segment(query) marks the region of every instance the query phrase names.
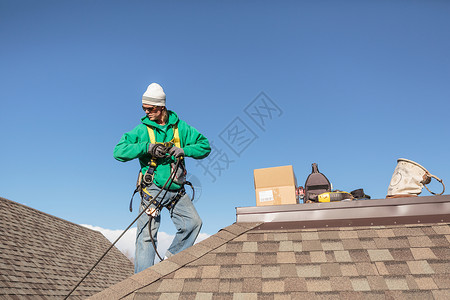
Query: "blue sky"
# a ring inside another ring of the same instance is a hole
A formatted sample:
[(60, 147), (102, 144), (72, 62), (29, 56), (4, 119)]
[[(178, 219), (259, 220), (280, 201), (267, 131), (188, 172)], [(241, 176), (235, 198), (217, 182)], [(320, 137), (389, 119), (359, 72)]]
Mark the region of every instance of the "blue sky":
[[(450, 70), (450, 2), (446, 1), (68, 1), (10, 1), (0, 0), (0, 128), (1, 132), (0, 163), (0, 196), (16, 201), (72, 222), (114, 230), (124, 229), (134, 219), (138, 201), (136, 197), (134, 214), (127, 209), (138, 171), (138, 161), (123, 163), (113, 160), (112, 151), (122, 134), (136, 126), (142, 116), (141, 98), (148, 84), (158, 81), (167, 93), (167, 106), (210, 139), (215, 148), (210, 159), (200, 162), (188, 158), (187, 164), (192, 180), (197, 185), (199, 197), (194, 201), (204, 223), (202, 233), (213, 234), (235, 221), (235, 207), (255, 206), (253, 169), (292, 164), (299, 184), (303, 185), (314, 161), (337, 189), (349, 191), (362, 187), (373, 198), (384, 198), (398, 158), (402, 157), (416, 161), (446, 182), (450, 180), (449, 146)], [(176, 231), (167, 216), (160, 230), (171, 235)], [(246, 128), (245, 136), (231, 137), (226, 134), (237, 128)], [(250, 114), (258, 106), (263, 118)], [(434, 182), (430, 187), (440, 192), (440, 186)], [(260, 107), (265, 102), (272, 111)]]

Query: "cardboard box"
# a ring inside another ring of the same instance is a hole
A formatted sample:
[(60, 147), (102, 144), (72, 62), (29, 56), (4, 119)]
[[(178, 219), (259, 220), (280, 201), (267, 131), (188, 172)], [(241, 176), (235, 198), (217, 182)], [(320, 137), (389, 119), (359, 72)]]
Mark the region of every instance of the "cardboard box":
[(298, 198), (296, 195), (296, 180), (293, 168), (291, 165), (285, 166), (260, 169), (254, 169), (254, 181), (256, 196), (256, 205), (259, 206), (278, 205), (287, 204), (298, 204)]

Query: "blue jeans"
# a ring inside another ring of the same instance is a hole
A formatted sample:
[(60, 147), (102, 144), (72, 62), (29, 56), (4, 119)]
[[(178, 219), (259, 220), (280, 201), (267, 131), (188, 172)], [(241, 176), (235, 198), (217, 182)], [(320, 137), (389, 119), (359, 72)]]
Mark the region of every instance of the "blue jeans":
[[(186, 194), (182, 196), (171, 210), (170, 215), (177, 231), (173, 240), (165, 255), (167, 258), (193, 245), (201, 229), (202, 222), (189, 196)], [(154, 264), (155, 252), (149, 233), (149, 216), (144, 212), (138, 220), (137, 225), (136, 247), (135, 254), (135, 273), (141, 272)], [(164, 206), (171, 203), (177, 195), (179, 191), (168, 191), (165, 197), (161, 200), (166, 192), (163, 189), (156, 200)], [(152, 236), (157, 246), (157, 234), (160, 224), (160, 214), (152, 220), (151, 226)], [(153, 184), (146, 189), (153, 198), (161, 189)], [(142, 204), (140, 206), (140, 212), (144, 209), (143, 205), (147, 206), (150, 203), (142, 198)], [(153, 203), (150, 207), (154, 207)]]

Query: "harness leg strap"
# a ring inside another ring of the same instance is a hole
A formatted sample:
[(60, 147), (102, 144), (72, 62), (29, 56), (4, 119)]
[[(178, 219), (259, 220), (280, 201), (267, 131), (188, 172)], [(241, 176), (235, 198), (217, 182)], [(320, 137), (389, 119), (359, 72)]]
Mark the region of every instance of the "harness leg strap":
[(170, 212), (176, 204), (182, 196), (183, 197), (186, 193), (184, 188), (181, 188), (178, 192), (175, 198), (170, 203), (165, 206)]

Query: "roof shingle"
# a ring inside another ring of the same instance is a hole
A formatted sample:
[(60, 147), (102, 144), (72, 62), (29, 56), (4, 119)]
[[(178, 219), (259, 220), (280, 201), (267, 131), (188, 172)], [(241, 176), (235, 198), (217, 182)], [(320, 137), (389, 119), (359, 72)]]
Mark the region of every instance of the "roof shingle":
[[(171, 274), (173, 279), (148, 279), (145, 287), (136, 289), (127, 288), (125, 293), (138, 299), (145, 296), (160, 297), (174, 297), (196, 299), (293, 299), (301, 298), (328, 299), (434, 299), (444, 299), (448, 296), (450, 287), (450, 264), (449, 249), (450, 223), (438, 221), (434, 223), (370, 225), (347, 227), (328, 227), (306, 228), (299, 223), (295, 226), (274, 226), (258, 223), (237, 223), (225, 228), (216, 235), (186, 250), (196, 259), (180, 263), (177, 257), (180, 253), (168, 259), (167, 264), (171, 263), (172, 268), (168, 268), (164, 274)], [(160, 272), (161, 267), (155, 266), (143, 272)], [(92, 299), (103, 299), (104, 293), (96, 294)], [(450, 202), (450, 197), (446, 197), (447, 201), (440, 200), (440, 204)]]
[[(0, 246), (0, 298), (4, 299), (25, 298), (60, 299), (66, 296), (111, 244), (101, 233), (58, 218), (9, 200), (0, 197), (0, 209), (2, 213), (0, 220), (0, 229), (1, 233)], [(75, 291), (69, 299), (82, 299), (99, 292), (114, 284), (122, 285), (121, 281), (133, 274), (133, 264), (121, 252), (114, 247), (105, 257), (96, 268)], [(107, 293), (114, 294), (113, 298), (117, 298), (123, 295), (109, 289)], [(142, 286), (133, 284), (133, 288), (138, 288)], [(127, 278), (127, 283), (134, 282)]]

